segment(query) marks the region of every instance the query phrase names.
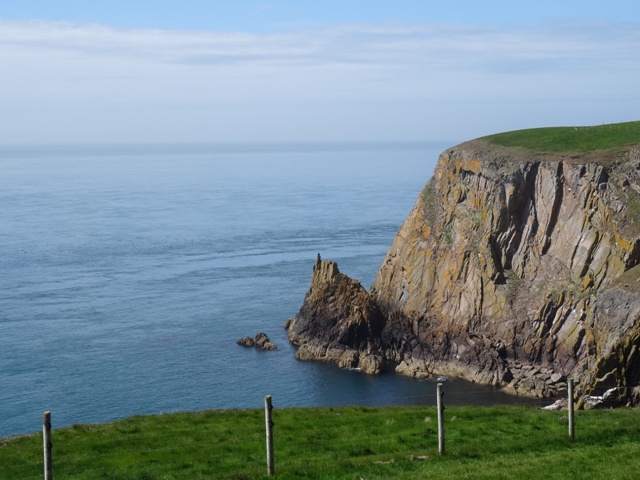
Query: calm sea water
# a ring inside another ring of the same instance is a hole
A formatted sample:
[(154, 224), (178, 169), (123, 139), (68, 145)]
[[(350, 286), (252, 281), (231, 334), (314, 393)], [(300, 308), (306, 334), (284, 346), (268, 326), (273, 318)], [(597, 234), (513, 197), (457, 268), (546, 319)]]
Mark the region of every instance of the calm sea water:
[[(381, 145), (259, 145), (0, 148), (0, 418), (0, 437), (39, 430), (42, 410), (52, 410), (55, 427), (77, 423), (102, 422), (131, 415), (191, 410), (262, 407), (264, 394), (272, 394), (275, 407), (346, 405), (434, 404), (435, 384), (389, 374), (374, 378), (323, 364), (298, 362), (281, 325), (300, 308), (317, 254), (338, 262), (340, 270), (370, 285), (397, 231), (432, 172), (439, 153), (448, 143)], [(447, 383), (448, 403), (493, 404), (520, 401), (488, 388), (457, 380)], [(273, 352), (260, 352), (236, 346), (235, 339), (265, 331), (280, 348)]]

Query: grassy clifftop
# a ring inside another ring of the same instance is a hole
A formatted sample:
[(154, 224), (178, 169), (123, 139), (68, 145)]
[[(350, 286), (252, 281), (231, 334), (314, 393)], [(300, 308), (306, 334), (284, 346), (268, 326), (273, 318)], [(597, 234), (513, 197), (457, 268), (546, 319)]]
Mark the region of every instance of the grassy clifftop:
[[(576, 412), (576, 441), (568, 440), (566, 411), (549, 411), (528, 407), (447, 407), (445, 414), (447, 455), (438, 456), (436, 410), (432, 407), (346, 407), (342, 408), (286, 409), (273, 412), (276, 479), (425, 479), (567, 479), (636, 479), (640, 463), (639, 455), (640, 429), (636, 410), (626, 409)], [(266, 479), (264, 416), (261, 410), (219, 411), (136, 417), (102, 425), (78, 425), (52, 431), (54, 477), (69, 479), (164, 480), (171, 479)], [(0, 479), (42, 479), (42, 434), (0, 440)]]
[(482, 138), (493, 144), (508, 147), (521, 148), (539, 153), (559, 154), (564, 155), (581, 154), (589, 152), (618, 150), (627, 146), (640, 143), (640, 121), (629, 122), (596, 126), (578, 127), (554, 127), (519, 130), (492, 135)]

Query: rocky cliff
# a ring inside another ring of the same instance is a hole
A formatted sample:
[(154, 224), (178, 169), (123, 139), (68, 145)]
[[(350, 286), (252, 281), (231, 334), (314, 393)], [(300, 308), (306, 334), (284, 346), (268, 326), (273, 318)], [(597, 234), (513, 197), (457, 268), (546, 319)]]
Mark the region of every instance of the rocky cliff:
[(640, 399), (640, 281), (640, 155), (638, 144), (610, 150), (568, 155), (536, 153), (522, 148), (497, 146), (488, 139), (477, 139), (441, 153), (436, 169), (397, 235), (369, 291), (339, 272), (336, 264), (318, 259), (314, 266), (311, 286), (299, 313), (286, 323), (292, 343), (299, 345), (298, 358), (332, 361), (373, 374), (392, 367), (399, 373), (422, 377), (448, 375), (503, 387), (508, 391), (522, 395), (553, 396), (566, 387), (566, 377), (575, 377), (581, 396), (608, 394), (611, 401), (637, 404)]

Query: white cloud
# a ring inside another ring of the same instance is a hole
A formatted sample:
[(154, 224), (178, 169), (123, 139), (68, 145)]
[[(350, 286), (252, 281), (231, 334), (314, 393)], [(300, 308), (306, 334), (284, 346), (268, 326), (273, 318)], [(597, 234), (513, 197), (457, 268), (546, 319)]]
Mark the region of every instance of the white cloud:
[(422, 24), (410, 25), (344, 25), (324, 29), (275, 34), (224, 33), (200, 31), (118, 30), (99, 25), (35, 22), (0, 22), (0, 61), (3, 66), (0, 93), (0, 142), (139, 141), (239, 140), (378, 139), (416, 139), (459, 138), (500, 129), (563, 123), (598, 123), (631, 119), (638, 110), (637, 86), (640, 80), (640, 29), (636, 24), (572, 23), (517, 29)]

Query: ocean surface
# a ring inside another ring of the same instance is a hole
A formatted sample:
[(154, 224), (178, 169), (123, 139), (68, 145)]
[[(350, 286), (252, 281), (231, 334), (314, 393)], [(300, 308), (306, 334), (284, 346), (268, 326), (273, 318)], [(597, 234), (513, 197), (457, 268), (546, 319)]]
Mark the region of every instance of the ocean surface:
[[(350, 144), (111, 146), (0, 148), (0, 437), (39, 431), (43, 410), (52, 410), (54, 428), (79, 423), (98, 423), (132, 415), (207, 409), (262, 408), (264, 395), (272, 394), (274, 407), (353, 405), (434, 405), (436, 383), (387, 374), (375, 378), (325, 364), (297, 361), (282, 324), (297, 313), (308, 287), (316, 254), (338, 262), (340, 270), (370, 286), (394, 237), (433, 170), (439, 153), (451, 143), (427, 144)], [(445, 384), (446, 402), (454, 404), (518, 403), (524, 401), (486, 387), (454, 379)], [(263, 353), (236, 345), (237, 338), (265, 331), (280, 349)]]

